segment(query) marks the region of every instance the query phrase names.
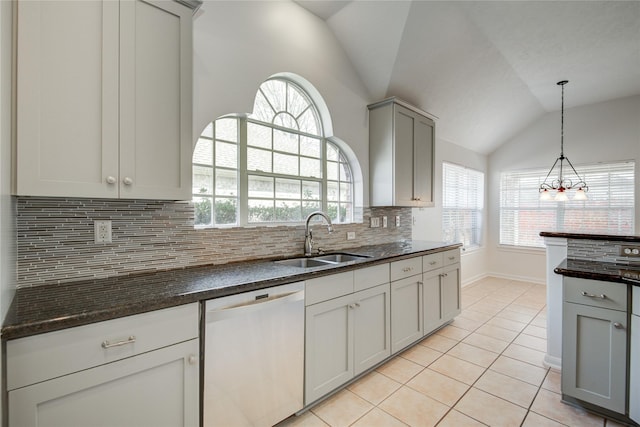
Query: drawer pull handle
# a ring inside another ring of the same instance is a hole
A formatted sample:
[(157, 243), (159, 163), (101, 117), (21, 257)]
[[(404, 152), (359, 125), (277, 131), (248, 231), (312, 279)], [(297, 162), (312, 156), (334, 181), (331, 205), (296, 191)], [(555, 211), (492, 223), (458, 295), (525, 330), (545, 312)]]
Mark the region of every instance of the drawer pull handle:
[(434, 265), (438, 262), (434, 261), (429, 262), (430, 265)]
[(617, 329), (622, 329), (624, 328), (622, 324), (618, 322), (614, 322), (616, 323), (613, 323), (613, 326)]
[(454, 256), (450, 256), (450, 257), (447, 258), (452, 261), (456, 259)]
[(593, 298), (605, 299), (607, 298), (605, 294), (596, 295), (592, 294), (591, 294), (585, 291), (583, 291), (582, 290), (581, 295), (586, 297)]
[(135, 343), (136, 339), (133, 335), (128, 338), (128, 339), (115, 342), (110, 342), (107, 340), (103, 341), (101, 345), (104, 349), (126, 345)]
[(350, 304), (348, 305), (349, 309), (355, 309), (356, 305), (354, 304)]
[(414, 269), (410, 267), (406, 267), (401, 270), (404, 272), (409, 272), (413, 270)]

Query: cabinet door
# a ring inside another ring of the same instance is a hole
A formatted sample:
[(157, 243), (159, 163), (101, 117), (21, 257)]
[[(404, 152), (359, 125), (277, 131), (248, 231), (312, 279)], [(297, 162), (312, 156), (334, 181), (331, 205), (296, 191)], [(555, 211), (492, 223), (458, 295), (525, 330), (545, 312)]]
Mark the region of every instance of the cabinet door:
[(354, 374), (358, 375), (391, 355), (390, 334), (390, 287), (389, 283), (359, 292), (354, 295), (353, 311), (354, 315)]
[(414, 130), (413, 161), (414, 165), (413, 170), (413, 197), (415, 202), (420, 206), (433, 206), (433, 167), (434, 145), (434, 123), (430, 119), (417, 115), (414, 122)]
[(191, 107), (192, 9), (175, 2), (149, 0), (121, 1), (120, 8), (120, 147), (120, 197), (127, 198), (187, 200), (191, 198)]
[(44, 426), (73, 427), (128, 427), (154, 427), (197, 426), (199, 422), (199, 345), (196, 339), (97, 367), (14, 390), (8, 393), (9, 425), (19, 427)]
[(353, 296), (348, 295), (306, 307), (305, 360), (305, 405), (309, 404), (348, 381), (354, 376), (353, 339), (353, 317), (350, 313)]
[(16, 108), (16, 191), (17, 195), (97, 197), (118, 197), (117, 185), (107, 185), (107, 176), (118, 177), (118, 1), (17, 1), (17, 92), (18, 100)]
[(415, 136), (415, 124), (417, 120), (416, 114), (412, 111), (399, 105), (394, 105), (394, 152), (395, 156), (394, 169), (394, 184), (393, 188), (394, 194), (394, 206), (411, 206), (415, 205), (414, 196), (415, 191), (414, 186), (414, 147), (413, 143)]
[(461, 293), (460, 270), (460, 264), (448, 267), (443, 269), (441, 278), (442, 318), (443, 323), (451, 320), (456, 316), (461, 313)]
[(423, 336), (423, 330), (422, 275), (418, 275), (395, 281), (391, 283), (391, 344), (392, 353), (395, 353), (416, 341)]
[(442, 269), (423, 274), (424, 324), (424, 335), (428, 334), (440, 327), (443, 323), (441, 289), (441, 279)]
[(562, 392), (567, 395), (619, 413), (625, 414), (626, 393), (627, 355), (627, 316), (626, 312), (572, 303), (563, 303), (563, 312)]

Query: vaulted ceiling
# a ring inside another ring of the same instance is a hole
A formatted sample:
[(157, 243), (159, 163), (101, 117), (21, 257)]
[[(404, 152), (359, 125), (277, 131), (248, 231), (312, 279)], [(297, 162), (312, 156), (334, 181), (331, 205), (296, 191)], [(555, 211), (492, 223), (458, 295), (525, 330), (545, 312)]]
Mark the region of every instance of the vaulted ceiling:
[(565, 79), (571, 81), (565, 88), (565, 108), (640, 94), (640, 1), (379, 1), (295, 0), (299, 4), (325, 21), (347, 53), (373, 99), (397, 96), (438, 117), (438, 137), (482, 153), (489, 153), (545, 113), (560, 110), (560, 87), (555, 83)]

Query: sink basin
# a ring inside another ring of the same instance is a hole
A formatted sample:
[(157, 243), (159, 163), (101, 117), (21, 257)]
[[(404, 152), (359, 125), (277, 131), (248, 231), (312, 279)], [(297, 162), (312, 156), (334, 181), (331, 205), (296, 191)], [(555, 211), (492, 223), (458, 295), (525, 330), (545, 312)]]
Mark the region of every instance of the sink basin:
[(371, 256), (345, 253), (332, 253), (334, 254), (319, 255), (311, 257), (295, 258), (273, 261), (277, 264), (295, 267), (306, 268), (339, 264), (368, 258)]
[(318, 256), (313, 257), (312, 259), (335, 263), (341, 263), (369, 258), (369, 256), (363, 255), (352, 254), (344, 253), (333, 253), (335, 254), (330, 254)]
[(294, 258), (292, 259), (288, 259), (276, 261), (274, 262), (277, 264), (294, 267), (307, 268), (322, 266), (326, 266), (334, 263), (310, 258)]

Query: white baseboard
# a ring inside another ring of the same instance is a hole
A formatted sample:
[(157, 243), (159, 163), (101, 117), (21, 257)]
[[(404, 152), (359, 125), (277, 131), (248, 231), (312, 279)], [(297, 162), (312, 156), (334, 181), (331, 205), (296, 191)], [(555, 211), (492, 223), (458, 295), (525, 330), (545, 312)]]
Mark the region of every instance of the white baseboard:
[(522, 276), (505, 274), (493, 272), (488, 273), (480, 274), (464, 280), (461, 285), (464, 287), (469, 285), (475, 282), (488, 277), (492, 277), (510, 280), (520, 281), (538, 284), (546, 285), (546, 282), (544, 278), (541, 278)]

